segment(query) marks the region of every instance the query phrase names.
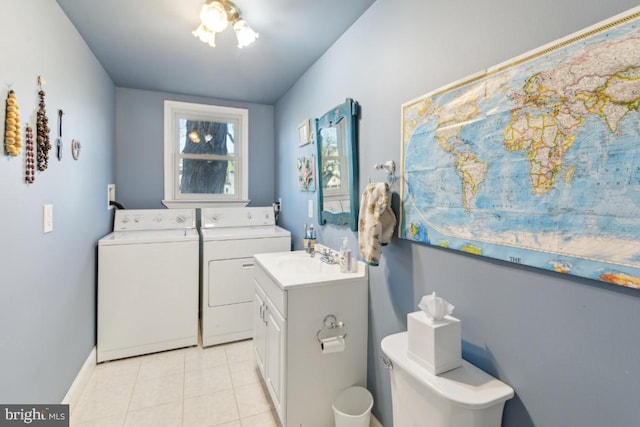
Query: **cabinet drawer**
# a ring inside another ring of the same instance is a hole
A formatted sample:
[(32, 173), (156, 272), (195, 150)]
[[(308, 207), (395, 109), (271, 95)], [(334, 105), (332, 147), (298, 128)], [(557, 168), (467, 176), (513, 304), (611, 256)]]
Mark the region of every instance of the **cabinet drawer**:
[(281, 289), (274, 281), (263, 269), (257, 262), (254, 269), (254, 278), (262, 288), (269, 299), (277, 309), (283, 318), (287, 318), (286, 292)]

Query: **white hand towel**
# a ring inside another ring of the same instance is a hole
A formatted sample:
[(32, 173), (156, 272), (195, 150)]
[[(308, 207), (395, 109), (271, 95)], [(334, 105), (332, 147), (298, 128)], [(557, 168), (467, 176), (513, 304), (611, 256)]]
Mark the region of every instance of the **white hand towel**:
[(392, 237), (396, 222), (396, 217), (391, 207), (391, 190), (389, 184), (384, 182), (368, 184), (363, 193), (361, 199), (358, 228), (359, 234), (359, 247), (360, 253), (364, 261), (376, 267), (379, 263), (381, 252), (381, 247), (389, 243)]

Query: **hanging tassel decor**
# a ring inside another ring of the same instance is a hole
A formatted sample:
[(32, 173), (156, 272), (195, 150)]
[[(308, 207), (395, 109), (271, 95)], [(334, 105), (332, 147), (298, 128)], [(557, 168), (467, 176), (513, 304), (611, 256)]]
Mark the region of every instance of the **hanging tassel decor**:
[(48, 166), (49, 152), (51, 147), (49, 134), (50, 130), (48, 126), (48, 119), (46, 115), (45, 102), (45, 91), (42, 89), (43, 79), (39, 77), (40, 90), (38, 94), (39, 96), (39, 108), (37, 112), (37, 127), (36, 131), (37, 145), (37, 168), (40, 172), (46, 170)]
[(19, 107), (16, 99), (16, 95), (14, 91), (10, 89), (6, 102), (5, 136), (5, 150), (6, 154), (14, 157), (19, 155), (21, 151), (22, 143), (20, 131), (20, 122)]
[(26, 161), (25, 182), (29, 184), (35, 182), (35, 167), (34, 150), (33, 135), (33, 131), (32, 127), (27, 124), (25, 129), (26, 135)]

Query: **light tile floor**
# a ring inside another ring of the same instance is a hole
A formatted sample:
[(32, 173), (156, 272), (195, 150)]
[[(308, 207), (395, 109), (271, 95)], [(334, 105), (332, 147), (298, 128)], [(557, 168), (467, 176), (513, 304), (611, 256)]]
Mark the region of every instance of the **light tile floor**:
[(262, 382), (254, 359), (251, 340), (204, 348), (199, 346), (103, 363), (96, 366), (76, 406), (71, 408), (71, 427), (144, 427), (148, 426), (159, 427), (279, 427), (277, 416)]

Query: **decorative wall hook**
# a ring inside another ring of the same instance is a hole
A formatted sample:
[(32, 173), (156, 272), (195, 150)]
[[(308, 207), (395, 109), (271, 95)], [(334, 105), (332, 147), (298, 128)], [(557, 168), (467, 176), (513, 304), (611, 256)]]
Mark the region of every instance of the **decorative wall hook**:
[(74, 160), (78, 160), (80, 153), (81, 149), (81, 145), (79, 141), (78, 141), (74, 139), (71, 142), (71, 144), (72, 156)]

